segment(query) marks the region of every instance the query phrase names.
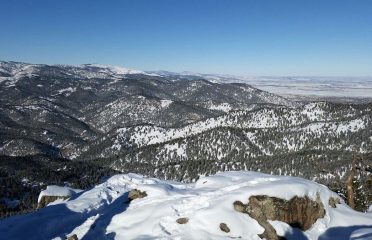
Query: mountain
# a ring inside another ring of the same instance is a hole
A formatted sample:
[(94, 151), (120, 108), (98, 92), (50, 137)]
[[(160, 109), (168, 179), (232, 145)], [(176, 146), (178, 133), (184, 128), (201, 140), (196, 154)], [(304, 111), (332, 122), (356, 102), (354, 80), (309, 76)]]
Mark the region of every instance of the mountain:
[(76, 154), (77, 148), (82, 148), (87, 142), (92, 141), (120, 127), (149, 124), (165, 127), (172, 127), (184, 125), (223, 114), (226, 110), (250, 107), (254, 103), (267, 103), (274, 102), (285, 105), (292, 105), (290, 101), (244, 84), (218, 84), (209, 82), (203, 79), (184, 81), (176, 81), (172, 78), (118, 67), (88, 64), (79, 66), (54, 65), (54, 66), (7, 62), (0, 62), (0, 84), (1, 132), (0, 153), (15, 156), (22, 156), (41, 153), (51, 155), (59, 155), (63, 149), (66, 153), (62, 156), (72, 158)]
[[(60, 199), (46, 207), (28, 215), (11, 217), (0, 221), (0, 231), (2, 238), (7, 239), (78, 239), (229, 239), (233, 238), (244, 239), (261, 239), (259, 235), (271, 234), (273, 240), (278, 235), (289, 239), (367, 239), (371, 234), (372, 212), (362, 213), (354, 211), (343, 202), (336, 193), (329, 191), (325, 186), (299, 178), (270, 175), (253, 172), (227, 172), (207, 177), (202, 177), (194, 183), (188, 184), (149, 178), (134, 174), (115, 175), (103, 183), (83, 192), (49, 187), (43, 194), (73, 194), (66, 200)], [(254, 202), (263, 198), (267, 199), (263, 206), (269, 206), (279, 212), (284, 210), (283, 206), (299, 206), (286, 213), (289, 217), (284, 219), (279, 215), (274, 217), (270, 212), (263, 210), (261, 218), (250, 212), (245, 212), (244, 203), (249, 202), (254, 210), (260, 210), (254, 207)], [(282, 219), (272, 221), (266, 219)]]
[(372, 104), (368, 102), (359, 103), (307, 102), (291, 100), (256, 88), (244, 83), (193, 73), (148, 72), (112, 66), (88, 64), (78, 66), (31, 64), (2, 61), (0, 65), (0, 183), (5, 187), (0, 189), (0, 212), (2, 217), (33, 210), (37, 205), (37, 194), (48, 185), (66, 185), (72, 188), (86, 189), (95, 185), (113, 174), (134, 172), (151, 177), (188, 183), (197, 181), (200, 177), (230, 170), (249, 170), (282, 175), (298, 176), (325, 184), (346, 199), (346, 181), (355, 168), (356, 209), (364, 211), (372, 204)]

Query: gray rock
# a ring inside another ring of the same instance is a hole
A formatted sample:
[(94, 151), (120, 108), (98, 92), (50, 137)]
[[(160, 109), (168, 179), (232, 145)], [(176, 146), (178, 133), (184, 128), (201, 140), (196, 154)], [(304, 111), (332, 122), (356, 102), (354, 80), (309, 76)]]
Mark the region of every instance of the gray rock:
[(185, 224), (190, 220), (188, 218), (184, 217), (183, 218), (179, 218), (175, 221), (179, 224)]
[(220, 223), (220, 229), (225, 232), (228, 233), (230, 232), (230, 228), (228, 227), (226, 223)]
[(132, 201), (136, 199), (143, 198), (147, 196), (147, 193), (145, 191), (137, 190), (139, 189), (134, 189), (130, 191), (128, 195), (128, 202)]
[(339, 198), (330, 197), (329, 200), (329, 204), (332, 208), (336, 208), (337, 206), (335, 205), (340, 204), (341, 204), (341, 202)]
[(240, 201), (236, 201), (232, 204), (234, 205), (234, 210), (238, 211), (239, 212), (244, 213), (246, 211), (245, 208), (246, 206)]

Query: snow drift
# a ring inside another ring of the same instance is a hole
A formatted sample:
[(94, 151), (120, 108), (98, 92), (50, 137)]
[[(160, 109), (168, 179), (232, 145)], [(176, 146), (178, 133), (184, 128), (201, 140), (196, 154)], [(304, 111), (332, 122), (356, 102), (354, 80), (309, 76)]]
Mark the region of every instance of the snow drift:
[(77, 189), (73, 189), (68, 187), (64, 187), (53, 185), (48, 185), (46, 189), (40, 192), (38, 199), (38, 207), (40, 208), (45, 206), (52, 202), (55, 203), (56, 200), (64, 200), (69, 198), (73, 195), (82, 191), (83, 190)]
[[(260, 239), (258, 235), (264, 233), (264, 228), (254, 219), (247, 214), (234, 210), (233, 202), (239, 201), (246, 203), (251, 196), (262, 195), (288, 200), (296, 196), (321, 201), (325, 211), (324, 217), (318, 219), (308, 230), (304, 231), (294, 228), (283, 222), (277, 221), (269, 221), (278, 234), (289, 239), (364, 239), (371, 238), (372, 230), (372, 213), (362, 213), (354, 211), (342, 201), (334, 208), (329, 203), (329, 198), (340, 198), (337, 194), (332, 192), (326, 187), (317, 183), (294, 177), (276, 176), (252, 172), (226, 172), (207, 177), (202, 177), (196, 183), (186, 184), (149, 178), (134, 174), (125, 174), (113, 176), (105, 182), (89, 190), (73, 194), (71, 198), (46, 207), (31, 214), (12, 217), (0, 221), (0, 236), (4, 239), (64, 239), (75, 234), (80, 239), (229, 239), (233, 238), (248, 239)], [(145, 197), (128, 201), (128, 192), (134, 189), (147, 193)]]

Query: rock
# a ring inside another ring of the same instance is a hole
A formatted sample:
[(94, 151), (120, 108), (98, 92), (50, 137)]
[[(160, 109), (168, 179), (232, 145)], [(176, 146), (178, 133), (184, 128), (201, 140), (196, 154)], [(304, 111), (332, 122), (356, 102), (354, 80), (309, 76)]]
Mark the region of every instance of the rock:
[(244, 213), (245, 212), (245, 208), (246, 206), (240, 201), (236, 201), (232, 204), (234, 205), (234, 210), (236, 210), (236, 211)]
[(317, 194), (317, 198), (315, 201), (306, 196), (304, 197), (293, 197), (290, 201), (274, 197), (270, 197), (265, 195), (251, 196), (247, 205), (238, 201), (234, 202), (234, 210), (245, 213), (256, 220), (265, 230), (264, 232), (260, 237), (270, 240), (275, 240), (279, 239), (274, 228), (267, 220), (275, 220), (284, 222), (290, 225), (290, 226), (298, 228), (304, 231), (309, 229), (319, 218), (323, 218), (325, 214), (324, 206), (320, 200), (319, 194)]
[(74, 189), (69, 187), (63, 186), (52, 185), (48, 185), (45, 190), (42, 190), (39, 195), (38, 200), (38, 208), (42, 208), (55, 201), (59, 199), (64, 200), (68, 199), (69, 198), (73, 195), (82, 191), (83, 190), (78, 189)]
[(78, 240), (78, 238), (76, 234), (75, 234), (71, 235), (71, 236), (66, 239), (68, 240)]
[(185, 224), (190, 220), (188, 218), (184, 217), (183, 218), (179, 218), (175, 221), (179, 224)]
[(143, 198), (147, 196), (147, 193), (145, 191), (141, 191), (137, 189), (134, 189), (130, 191), (128, 195), (128, 202), (129, 202), (135, 199)]
[(226, 223), (220, 223), (220, 229), (225, 232), (227, 233), (231, 231), (230, 230)]
[(48, 205), (48, 204), (53, 202), (59, 199), (65, 200), (71, 197), (69, 196), (49, 196), (45, 195), (41, 197), (39, 202), (38, 203), (37, 209), (38, 207), (39, 209), (44, 207)]
[(329, 200), (329, 204), (332, 208), (336, 208), (337, 206), (335, 205), (340, 204), (341, 204), (341, 202), (339, 198), (330, 197)]

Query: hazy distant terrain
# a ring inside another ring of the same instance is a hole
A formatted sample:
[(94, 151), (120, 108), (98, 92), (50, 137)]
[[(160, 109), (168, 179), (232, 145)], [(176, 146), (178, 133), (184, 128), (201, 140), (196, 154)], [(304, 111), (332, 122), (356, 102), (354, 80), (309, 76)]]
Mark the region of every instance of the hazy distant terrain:
[[(184, 72), (179, 74), (188, 76), (196, 75), (205, 78), (211, 81), (224, 82), (239, 82), (246, 83), (263, 90), (286, 97), (295, 98), (299, 97), (304, 100), (309, 99), (315, 100), (334, 99), (345, 100), (350, 101), (355, 98), (364, 101), (372, 101), (372, 77), (327, 77), (295, 76), (291, 77), (277, 76), (239, 76), (215, 74), (201, 74)], [(177, 73), (157, 72), (166, 75), (178, 75)]]

